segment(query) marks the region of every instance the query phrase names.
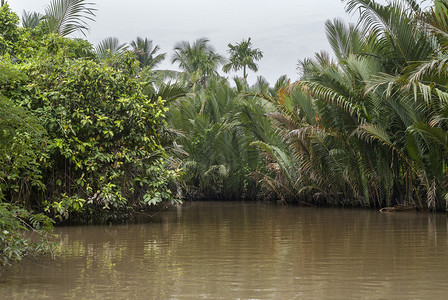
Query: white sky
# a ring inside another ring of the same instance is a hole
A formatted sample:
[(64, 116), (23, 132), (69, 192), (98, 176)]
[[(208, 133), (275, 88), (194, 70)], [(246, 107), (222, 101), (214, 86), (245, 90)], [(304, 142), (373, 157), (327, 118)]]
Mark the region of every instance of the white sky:
[[(171, 63), (172, 48), (177, 41), (187, 41), (192, 42), (201, 37), (207, 37), (218, 53), (227, 56), (228, 43), (234, 44), (251, 36), (253, 47), (263, 50), (264, 56), (259, 63), (259, 70), (256, 74), (249, 72), (249, 82), (253, 83), (258, 75), (262, 75), (272, 84), (284, 73), (294, 80), (299, 78), (296, 69), (298, 60), (314, 56), (315, 52), (330, 49), (326, 39), (324, 25), (326, 19), (342, 18), (349, 21), (349, 16), (344, 10), (344, 4), (339, 0), (182, 0), (89, 0), (97, 5), (96, 22), (90, 23), (91, 30), (86, 39), (95, 44), (109, 36), (119, 37), (121, 43), (133, 41), (137, 36), (146, 37), (154, 41), (161, 49), (160, 53), (167, 52), (167, 58), (158, 68), (163, 69), (177, 69)], [(23, 10), (42, 12), (50, 0), (8, 0), (10, 6), (20, 17)]]

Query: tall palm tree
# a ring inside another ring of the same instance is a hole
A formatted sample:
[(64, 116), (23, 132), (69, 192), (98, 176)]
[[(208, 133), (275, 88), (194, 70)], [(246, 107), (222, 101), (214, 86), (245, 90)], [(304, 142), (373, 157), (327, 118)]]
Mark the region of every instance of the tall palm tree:
[(247, 80), (247, 68), (255, 72), (259, 71), (258, 70), (258, 66), (255, 61), (259, 61), (263, 56), (262, 51), (257, 48), (253, 49), (252, 48), (251, 38), (248, 38), (248, 40), (244, 40), (236, 45), (228, 44), (230, 57), (229, 62), (223, 66), (223, 71), (227, 73), (232, 70), (237, 71), (243, 69), (243, 77), (246, 82)]
[(209, 44), (209, 40), (205, 38), (198, 39), (192, 44), (186, 41), (179, 42), (175, 44), (174, 51), (172, 58), (172, 63), (177, 63), (179, 67), (191, 76), (191, 80), (193, 83), (197, 82), (205, 86), (208, 77), (219, 74), (217, 72), (218, 67), (224, 60), (222, 56), (217, 53), (213, 47)]
[(152, 69), (165, 59), (166, 53), (156, 54), (160, 49), (158, 45), (153, 46), (153, 41), (146, 38), (137, 37), (136, 40), (131, 42), (130, 44), (133, 50), (136, 55), (137, 59), (140, 63), (140, 68), (145, 68)]

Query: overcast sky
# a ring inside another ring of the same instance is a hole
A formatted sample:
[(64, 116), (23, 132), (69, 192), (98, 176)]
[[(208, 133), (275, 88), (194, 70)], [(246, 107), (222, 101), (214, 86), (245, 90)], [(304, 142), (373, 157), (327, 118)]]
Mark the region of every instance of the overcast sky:
[[(149, 38), (159, 45), (162, 53), (167, 51), (168, 59), (158, 68), (167, 69), (176, 69), (170, 62), (174, 44), (179, 41), (187, 41), (192, 42), (201, 37), (207, 37), (218, 53), (227, 56), (228, 43), (236, 43), (251, 36), (253, 46), (263, 51), (264, 57), (259, 63), (259, 73), (249, 72), (249, 82), (254, 82), (257, 75), (263, 75), (272, 85), (281, 75), (286, 74), (293, 80), (298, 79), (296, 67), (298, 60), (314, 56), (315, 52), (330, 49), (326, 39), (324, 25), (326, 19), (342, 18), (348, 21), (349, 17), (344, 10), (344, 4), (339, 0), (176, 0), (90, 0), (96, 4), (96, 22), (90, 23), (92, 29), (86, 38), (94, 44), (109, 36), (118, 37), (122, 43), (129, 42), (139, 36)], [(21, 16), (23, 10), (42, 12), (50, 0), (8, 0), (11, 9)]]

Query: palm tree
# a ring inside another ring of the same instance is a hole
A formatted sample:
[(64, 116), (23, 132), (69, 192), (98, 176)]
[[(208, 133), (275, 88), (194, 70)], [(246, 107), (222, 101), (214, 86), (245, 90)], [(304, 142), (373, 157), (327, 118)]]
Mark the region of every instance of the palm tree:
[(247, 38), (249, 39), (236, 44), (237, 45), (228, 44), (230, 57), (229, 62), (223, 66), (223, 72), (227, 73), (232, 70), (237, 71), (243, 69), (243, 77), (246, 82), (248, 75), (246, 71), (247, 68), (257, 73), (258, 69), (258, 65), (254, 62), (260, 60), (263, 56), (262, 51), (257, 48), (252, 50), (251, 38)]
[(231, 87), (226, 79), (219, 77), (214, 77), (209, 80), (208, 86), (195, 93), (190, 93), (184, 98), (173, 102), (168, 113), (168, 122), (170, 126), (183, 134), (176, 140), (189, 155), (182, 157), (183, 161), (184, 175), (183, 181), (187, 187), (187, 195), (198, 194), (199, 197), (218, 199), (239, 199), (252, 196), (255, 184), (253, 180), (249, 180), (249, 174), (264, 162), (259, 160), (257, 150), (251, 143), (256, 135), (262, 139), (270, 133), (275, 136), (269, 122), (264, 116), (264, 111), (257, 101), (244, 101), (239, 90), (244, 84), (236, 83), (237, 87)]
[(165, 59), (166, 53), (155, 55), (160, 49), (158, 45), (153, 48), (153, 41), (146, 38), (137, 37), (136, 40), (131, 42), (130, 44), (133, 49), (133, 51), (136, 55), (137, 59), (140, 63), (140, 67), (143, 68), (153, 69), (155, 67), (162, 61)]
[(115, 54), (121, 55), (120, 54), (127, 50), (127, 45), (124, 43), (120, 43), (119, 39), (115, 37), (108, 37), (99, 42), (95, 48), (95, 51), (97, 55), (100, 60), (103, 60)]
[(26, 12), (24, 9), (22, 16), (22, 25), (24, 28), (28, 28), (32, 29), (36, 27), (44, 18), (44, 15), (41, 14), (36, 12)]
[(192, 44), (186, 41), (176, 43), (172, 59), (172, 63), (178, 63), (179, 67), (191, 76), (190, 80), (194, 83), (198, 82), (205, 86), (208, 77), (219, 74), (217, 72), (218, 67), (223, 61), (223, 57), (217, 53), (213, 47), (209, 44), (209, 40), (205, 38), (200, 38)]

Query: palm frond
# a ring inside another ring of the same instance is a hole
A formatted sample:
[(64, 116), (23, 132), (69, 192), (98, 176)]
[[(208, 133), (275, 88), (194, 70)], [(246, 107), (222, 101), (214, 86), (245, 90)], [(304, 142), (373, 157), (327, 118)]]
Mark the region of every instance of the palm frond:
[(96, 8), (94, 8), (94, 3), (83, 0), (54, 0), (45, 8), (45, 16), (44, 20), (47, 28), (50, 32), (57, 33), (63, 36), (69, 35), (78, 31), (84, 35), (90, 30), (89, 28), (88, 21), (94, 21)]

